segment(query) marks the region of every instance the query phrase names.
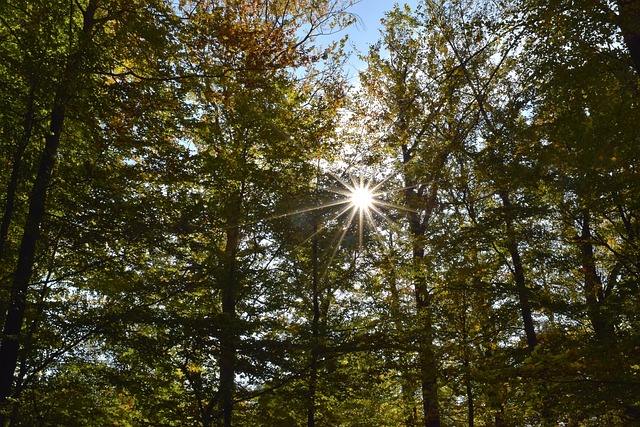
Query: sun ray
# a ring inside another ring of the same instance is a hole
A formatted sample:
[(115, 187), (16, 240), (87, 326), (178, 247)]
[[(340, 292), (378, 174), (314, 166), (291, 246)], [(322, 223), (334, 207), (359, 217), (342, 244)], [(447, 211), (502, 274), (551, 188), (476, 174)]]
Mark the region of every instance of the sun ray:
[[(382, 190), (389, 182), (392, 177), (388, 177), (378, 182), (367, 180), (361, 175), (357, 176), (351, 175), (346, 178), (330, 174), (341, 186), (327, 190), (339, 196), (335, 199), (318, 205), (271, 216), (257, 221), (247, 222), (242, 225), (249, 225), (255, 223), (299, 215), (311, 212), (334, 208), (334, 214), (329, 217), (325, 216), (321, 223), (317, 223), (312, 234), (296, 244), (292, 250), (296, 250), (328, 229), (339, 220), (340, 226), (335, 234), (329, 247), (334, 247), (328, 259), (324, 258), (325, 267), (322, 276), (326, 274), (337, 255), (348, 233), (352, 230), (357, 241), (358, 248), (363, 248), (365, 241), (365, 227), (371, 227), (371, 235), (375, 241), (383, 243), (382, 235), (389, 229), (382, 225), (387, 224), (398, 230), (401, 226), (393, 219), (389, 217), (385, 211), (390, 210), (415, 211), (388, 201), (388, 197), (397, 192), (406, 190), (406, 188), (395, 188)], [(376, 217), (382, 218), (382, 222), (376, 220)]]
[[(316, 211), (336, 206), (344, 205), (350, 203), (349, 200), (343, 200), (339, 200), (325, 203), (317, 206), (301, 209), (281, 214), (275, 215), (270, 216), (252, 221), (243, 222), (242, 225), (244, 226), (256, 224), (261, 222), (284, 218), (299, 215), (305, 213)], [(344, 210), (346, 211), (349, 209), (348, 207)]]
[(320, 278), (324, 278), (326, 275), (344, 239), (348, 230), (349, 226), (352, 222), (357, 212), (357, 211), (349, 207), (345, 210), (343, 210), (338, 216), (334, 217), (337, 218), (346, 212), (350, 210), (349, 216), (343, 224), (342, 229), (336, 242), (335, 243), (334, 248), (330, 257)]
[(416, 212), (416, 210), (392, 203), (377, 199), (375, 203), (375, 205), (383, 206), (383, 207), (400, 210), (408, 212)]
[(395, 176), (393, 175), (391, 175), (386, 178), (382, 180), (376, 184), (371, 188), (372, 193), (374, 193), (377, 195), (386, 194), (387, 192), (376, 193), (378, 189), (383, 187), (389, 181)]
[[(382, 191), (383, 186), (389, 182), (392, 177), (388, 177), (379, 182), (375, 183), (365, 180), (362, 174), (358, 177), (352, 175), (347, 178), (345, 178), (332, 174), (336, 180), (344, 187), (331, 190), (335, 193), (345, 197), (345, 199), (349, 204), (346, 209), (352, 209), (345, 226), (344, 230), (356, 221), (355, 225), (357, 228), (358, 244), (361, 248), (364, 243), (364, 232), (367, 224), (374, 228), (374, 235), (378, 233), (378, 228), (374, 216), (379, 216), (385, 222), (389, 224), (394, 224), (394, 221), (385, 214), (381, 208), (397, 210), (413, 211), (385, 200), (385, 196), (395, 193), (398, 189)], [(342, 232), (336, 247), (340, 247), (342, 241), (346, 235), (346, 231)], [(333, 253), (332, 258), (336, 255)]]
[[(330, 223), (338, 219), (351, 209), (351, 207), (347, 206), (323, 224), (318, 227), (316, 231), (294, 247), (294, 251), (306, 243), (310, 241), (321, 233), (328, 228)], [(348, 202), (343, 200), (343, 201), (327, 204), (330, 206), (335, 206), (348, 203)], [(304, 211), (316, 210), (320, 208), (324, 208), (328, 205), (322, 205), (321, 207), (317, 207), (313, 209), (308, 209)]]
[[(374, 204), (371, 208), (371, 210), (375, 212), (378, 215), (385, 221), (389, 224), (394, 224), (395, 222), (390, 218), (381, 210), (376, 206)], [(371, 215), (372, 221), (373, 223), (373, 218)]]

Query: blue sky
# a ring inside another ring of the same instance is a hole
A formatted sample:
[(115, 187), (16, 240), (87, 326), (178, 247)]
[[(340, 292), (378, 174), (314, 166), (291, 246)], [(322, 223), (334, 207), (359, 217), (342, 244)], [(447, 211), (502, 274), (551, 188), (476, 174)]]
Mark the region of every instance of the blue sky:
[[(417, 5), (419, 0), (362, 0), (348, 10), (359, 17), (358, 24), (351, 26), (337, 35), (337, 39), (346, 34), (350, 35), (348, 45), (351, 49), (355, 48), (362, 53), (366, 53), (369, 46), (377, 41), (380, 35), (379, 31), (382, 27), (380, 21), (384, 16), (384, 12), (392, 9), (394, 3), (405, 4), (409, 4), (414, 10)], [(365, 65), (357, 58), (357, 54), (354, 51), (349, 61), (349, 75), (353, 76), (358, 75), (356, 71)]]

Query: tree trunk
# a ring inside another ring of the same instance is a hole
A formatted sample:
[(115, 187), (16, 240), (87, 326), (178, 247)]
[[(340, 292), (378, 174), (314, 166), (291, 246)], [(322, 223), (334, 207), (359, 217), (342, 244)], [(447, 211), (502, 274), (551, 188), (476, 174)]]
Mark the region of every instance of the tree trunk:
[(421, 326), (423, 330), (422, 341), (419, 346), (420, 350), (420, 355), (419, 359), (421, 378), (421, 387), (423, 399), (424, 423), (425, 427), (440, 427), (440, 415), (438, 393), (436, 356), (433, 347), (433, 330), (430, 310), (425, 306), (418, 314), (422, 319)]
[(469, 353), (469, 339), (467, 329), (466, 311), (467, 309), (466, 295), (465, 294), (463, 304), (464, 310), (462, 314), (462, 331), (463, 357), (464, 379), (467, 403), (468, 427), (474, 427), (475, 419), (475, 412), (473, 388), (471, 378), (471, 365)]
[[(419, 331), (419, 367), (421, 387), (423, 401), (424, 423), (425, 427), (440, 427), (440, 421), (437, 379), (437, 362), (433, 346), (433, 329), (431, 307), (431, 296), (427, 287), (423, 264), (424, 254), (424, 249), (422, 241), (426, 230), (425, 223), (421, 221), (417, 212), (411, 211), (409, 215), (410, 219), (410, 229), (414, 240), (413, 247), (413, 282)], [(411, 194), (406, 194), (408, 205), (411, 206), (411, 200), (415, 195), (411, 189)], [(426, 221), (430, 217), (432, 208), (426, 216)], [(405, 187), (412, 188), (408, 183)], [(433, 192), (437, 191), (432, 187)]]
[(468, 359), (465, 359), (463, 365), (465, 369), (465, 384), (467, 401), (468, 423), (468, 427), (475, 427), (475, 415), (474, 398), (470, 375), (470, 364)]
[(91, 0), (85, 12), (81, 43), (77, 51), (69, 56), (63, 75), (56, 91), (50, 117), (49, 133), (45, 138), (45, 144), (35, 182), (29, 200), (29, 209), (24, 227), (22, 241), (19, 249), (18, 260), (10, 293), (9, 306), (7, 310), (0, 345), (0, 427), (6, 423), (5, 411), (8, 399), (12, 395), (14, 377), (20, 349), (20, 334), (24, 321), (27, 295), (35, 262), (36, 248), (40, 233), (40, 226), (44, 217), (47, 191), (51, 182), (64, 124), (66, 106), (73, 93), (73, 86), (80, 72), (82, 55), (95, 25), (94, 17), (97, 7), (97, 0)]
[(431, 308), (431, 296), (427, 288), (426, 283), (422, 269), (422, 260), (424, 256), (424, 250), (421, 248), (414, 248), (414, 287), (418, 321), (420, 330), (419, 337), (419, 367), (421, 382), (421, 388), (423, 400), (424, 423), (425, 427), (440, 427), (440, 421), (437, 378), (437, 364), (435, 353), (433, 347), (433, 326)]
[(220, 337), (220, 381), (219, 390), (220, 400), (222, 404), (223, 422), (223, 427), (231, 427), (232, 423), (233, 406), (235, 383), (235, 373), (237, 342), (238, 337), (236, 311), (238, 280), (237, 273), (237, 262), (236, 257), (239, 241), (239, 225), (233, 225), (226, 233), (227, 240), (225, 249), (224, 274), (222, 285), (222, 312), (224, 329)]
[[(56, 155), (59, 144), (64, 118), (64, 104), (58, 95), (51, 117), (50, 128), (51, 132), (46, 138), (46, 143), (36, 180), (30, 197), (29, 210), (23, 234), (16, 271), (11, 289), (9, 305), (6, 315), (0, 348), (0, 409), (5, 406), (8, 398), (11, 394), (20, 346), (19, 337), (24, 320), (27, 293), (35, 263), (36, 245), (39, 238), (40, 225), (44, 217), (47, 189), (51, 180)], [(0, 413), (0, 425), (4, 421)]]
[(613, 325), (602, 312), (602, 305), (605, 301), (605, 297), (601, 279), (596, 270), (590, 230), (590, 217), (589, 213), (586, 209), (583, 213), (580, 241), (580, 246), (582, 257), (582, 269), (584, 277), (583, 291), (585, 296), (587, 316), (593, 327), (596, 337), (600, 340), (607, 340), (613, 337), (614, 333)]
[(513, 266), (513, 273), (519, 301), (519, 306), (524, 326), (529, 351), (532, 352), (537, 345), (538, 341), (536, 336), (529, 297), (529, 291), (526, 285), (526, 278), (513, 228), (513, 219), (512, 206), (510, 201), (508, 192), (504, 191), (499, 193), (503, 202), (507, 235), (507, 245), (511, 258)]
[(9, 229), (15, 207), (15, 199), (20, 177), (20, 173), (22, 166), (22, 157), (31, 138), (34, 120), (34, 95), (32, 86), (27, 101), (27, 109), (24, 121), (24, 133), (22, 139), (18, 144), (14, 155), (12, 169), (7, 187), (5, 208), (0, 225), (0, 259), (4, 259), (4, 252), (8, 236)]
[[(400, 301), (400, 294), (397, 281), (395, 260), (387, 258), (385, 264), (385, 269), (388, 275), (385, 280), (389, 285), (389, 289), (391, 296), (390, 306), (391, 318), (394, 322), (394, 326), (399, 336), (404, 336), (407, 332), (405, 327), (401, 319), (402, 311)], [(410, 373), (403, 369), (401, 373), (401, 383), (402, 397), (405, 408), (404, 427), (417, 427), (418, 411), (416, 404), (415, 397), (416, 391), (412, 377)]]
[(495, 427), (507, 427), (507, 424), (505, 420), (504, 413), (504, 408), (502, 405), (496, 414), (495, 413), (494, 419), (494, 423)]
[(640, 0), (617, 0), (617, 4), (619, 13), (619, 26), (623, 35), (625, 44), (629, 52), (635, 68), (638, 74), (640, 74)]
[[(424, 245), (423, 241), (427, 227), (436, 205), (436, 197), (438, 189), (437, 180), (446, 161), (448, 151), (444, 150), (438, 158), (438, 162), (432, 174), (431, 184), (427, 195), (419, 193), (412, 178), (405, 175), (405, 204), (411, 209), (415, 209), (418, 199), (424, 199), (426, 203), (424, 207), (424, 215), (422, 219), (416, 209), (408, 212), (410, 232), (413, 240), (412, 259), (414, 295), (416, 303), (416, 313), (418, 318), (420, 334), (419, 351), (419, 370), (423, 402), (424, 422), (424, 427), (440, 427), (440, 417), (437, 378), (437, 362), (434, 349), (433, 338), (433, 322), (431, 310), (431, 296), (427, 286), (424, 271)], [(402, 145), (403, 162), (406, 166), (412, 161), (413, 157), (411, 150), (407, 145)], [(402, 125), (405, 118), (401, 117), (399, 121)]]
[(318, 230), (317, 219), (314, 219), (314, 234), (312, 246), (312, 288), (313, 314), (311, 327), (312, 337), (312, 344), (309, 365), (310, 372), (309, 373), (308, 398), (307, 407), (307, 427), (315, 427), (316, 398), (316, 391), (318, 371), (318, 352), (320, 325), (320, 318), (321, 314), (319, 298), (318, 238), (317, 235)]

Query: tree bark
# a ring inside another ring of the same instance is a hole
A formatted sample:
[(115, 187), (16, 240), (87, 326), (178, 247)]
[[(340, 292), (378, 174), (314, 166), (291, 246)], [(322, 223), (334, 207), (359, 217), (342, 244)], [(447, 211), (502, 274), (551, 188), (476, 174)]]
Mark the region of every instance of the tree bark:
[(468, 427), (475, 427), (475, 415), (474, 398), (470, 375), (470, 364), (468, 360), (469, 359), (465, 359), (463, 365), (465, 369), (465, 384), (467, 400)]
[(237, 320), (236, 311), (238, 282), (236, 257), (239, 243), (239, 228), (237, 224), (227, 230), (226, 237), (224, 276), (222, 286), (222, 312), (224, 329), (220, 337), (220, 387), (219, 392), (222, 405), (223, 421), (223, 427), (231, 427), (234, 402), (236, 353), (237, 349)]
[[(434, 178), (439, 175), (437, 170), (433, 175), (434, 179), (427, 197), (426, 196), (425, 217), (421, 219), (417, 211), (409, 211), (408, 215), (413, 244), (412, 254), (413, 264), (413, 280), (415, 302), (420, 331), (419, 348), (419, 369), (423, 401), (424, 427), (440, 427), (440, 416), (437, 377), (437, 362), (433, 345), (433, 322), (431, 310), (431, 296), (426, 283), (423, 264), (424, 256), (424, 245), (423, 240), (426, 230), (426, 225), (429, 221), (434, 209), (437, 191), (437, 185)], [(415, 208), (416, 201), (421, 195), (417, 193), (413, 180), (405, 175), (405, 201), (408, 207)], [(406, 165), (413, 159), (410, 149), (403, 144), (403, 160)]]
[(624, 40), (626, 46), (629, 52), (635, 68), (638, 74), (640, 74), (640, 0), (617, 0), (617, 3), (619, 15), (619, 24)]
[[(385, 261), (385, 265), (384, 269), (388, 275), (385, 279), (389, 286), (389, 290), (391, 295), (390, 307), (391, 318), (397, 333), (401, 336), (407, 333), (405, 326), (401, 319), (402, 313), (400, 301), (400, 294), (397, 281), (396, 272), (396, 264), (394, 259), (388, 258)], [(415, 400), (415, 395), (416, 389), (410, 373), (402, 369), (401, 376), (401, 386), (403, 402), (406, 408), (405, 410), (404, 427), (416, 427), (418, 417), (417, 413), (418, 411)]]
[(319, 296), (320, 288), (319, 290), (318, 240), (317, 235), (318, 229), (316, 217), (314, 225), (314, 234), (312, 246), (312, 290), (313, 314), (311, 327), (312, 337), (312, 344), (309, 365), (310, 372), (309, 373), (308, 398), (307, 407), (307, 427), (315, 427), (316, 401), (316, 393), (318, 370), (318, 349), (320, 334), (320, 320), (321, 314)]
[(433, 346), (433, 326), (431, 308), (431, 296), (426, 288), (426, 284), (421, 283), (419, 278), (416, 287), (416, 294), (417, 312), (421, 331), (419, 349), (420, 353), (419, 357), (421, 380), (421, 387), (423, 399), (424, 423), (425, 427), (440, 427), (440, 416), (437, 377), (437, 362)]
[(63, 75), (57, 88), (50, 116), (49, 134), (45, 138), (45, 144), (36, 178), (29, 200), (29, 209), (24, 227), (22, 241), (19, 249), (18, 260), (10, 293), (9, 306), (7, 310), (0, 345), (0, 427), (6, 423), (5, 410), (13, 389), (14, 377), (20, 350), (20, 334), (24, 321), (27, 295), (34, 268), (37, 242), (40, 236), (40, 227), (45, 214), (47, 191), (52, 179), (54, 167), (63, 129), (67, 104), (72, 95), (75, 82), (79, 75), (85, 48), (95, 25), (95, 14), (97, 7), (97, 0), (91, 0), (83, 13), (84, 19), (80, 44), (77, 50), (69, 55)]
[(22, 158), (28, 144), (32, 136), (32, 132), (34, 120), (34, 95), (32, 87), (28, 96), (27, 103), (27, 109), (24, 120), (24, 134), (16, 149), (14, 155), (11, 174), (7, 186), (5, 209), (0, 224), (0, 259), (3, 259), (10, 225), (15, 207), (15, 199), (20, 177), (20, 172), (22, 168)]
[(504, 207), (507, 236), (507, 245), (511, 258), (513, 266), (513, 273), (519, 301), (519, 306), (526, 336), (529, 351), (532, 352), (538, 343), (533, 320), (531, 306), (529, 298), (529, 290), (526, 284), (526, 278), (513, 228), (513, 218), (512, 207), (508, 192), (501, 190), (500, 195)]
[(583, 290), (586, 303), (586, 307), (587, 315), (596, 335), (599, 340), (607, 340), (613, 337), (614, 333), (613, 325), (602, 312), (602, 305), (605, 301), (605, 297), (601, 279), (595, 268), (595, 262), (590, 229), (590, 214), (586, 209), (583, 213), (580, 239), (580, 248), (582, 257), (583, 285)]
[[(55, 159), (59, 144), (64, 118), (65, 105), (58, 95), (51, 115), (50, 128), (51, 133), (45, 138), (46, 142), (39, 169), (30, 198), (30, 205), (21, 243), (16, 271), (14, 277), (0, 345), (0, 408), (5, 407), (8, 398), (11, 394), (18, 357), (20, 345), (19, 335), (24, 321), (27, 294), (35, 263), (36, 245), (39, 239), (40, 225), (44, 217), (47, 188), (51, 180)], [(0, 426), (4, 420), (0, 413)]]
[(466, 312), (467, 306), (466, 299), (466, 295), (464, 295), (464, 310), (462, 316), (462, 342), (464, 347), (463, 352), (464, 381), (467, 400), (467, 405), (468, 427), (475, 427), (475, 412), (473, 388), (471, 378), (471, 365), (469, 353), (469, 339), (467, 329)]

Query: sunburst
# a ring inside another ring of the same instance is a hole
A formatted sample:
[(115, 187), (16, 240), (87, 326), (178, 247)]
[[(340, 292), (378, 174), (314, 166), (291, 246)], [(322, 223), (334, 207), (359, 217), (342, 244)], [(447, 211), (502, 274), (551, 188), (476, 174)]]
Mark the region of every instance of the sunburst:
[[(341, 196), (325, 203), (268, 218), (272, 219), (303, 214), (309, 212), (334, 208), (338, 208), (336, 213), (323, 224), (318, 227), (312, 235), (307, 237), (305, 241), (311, 240), (333, 223), (339, 220), (342, 224), (337, 233), (333, 245), (333, 250), (327, 264), (327, 268), (330, 266), (338, 251), (342, 246), (348, 232), (352, 227), (357, 217), (358, 249), (363, 248), (364, 238), (364, 229), (369, 226), (375, 239), (380, 239), (387, 229), (382, 229), (382, 224), (386, 224), (392, 228), (399, 225), (384, 213), (388, 210), (409, 210), (404, 207), (385, 200), (391, 194), (405, 189), (403, 188), (394, 188), (382, 191), (388, 184), (389, 178), (376, 183), (372, 180), (366, 180), (363, 176), (344, 178), (331, 173), (331, 175), (340, 185), (340, 187), (327, 190)], [(374, 216), (381, 218), (382, 222), (374, 220)]]
[(353, 189), (350, 195), (350, 202), (352, 206), (360, 211), (365, 211), (371, 208), (374, 200), (374, 196), (370, 189), (366, 187), (358, 187)]
[(347, 205), (338, 214), (336, 218), (346, 215), (342, 231), (335, 250), (337, 250), (345, 236), (348, 229), (357, 216), (358, 220), (358, 239), (359, 247), (362, 247), (365, 225), (368, 224), (375, 229), (377, 228), (373, 217), (373, 213), (385, 220), (389, 225), (394, 222), (386, 216), (380, 208), (384, 206), (390, 208), (403, 209), (402, 207), (385, 201), (381, 198), (390, 192), (379, 191), (385, 181), (379, 183), (374, 185), (372, 181), (366, 181), (361, 175), (359, 178), (351, 177), (349, 181), (334, 175), (335, 179), (341, 184), (343, 188), (332, 190), (336, 193), (346, 197), (338, 203)]

